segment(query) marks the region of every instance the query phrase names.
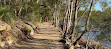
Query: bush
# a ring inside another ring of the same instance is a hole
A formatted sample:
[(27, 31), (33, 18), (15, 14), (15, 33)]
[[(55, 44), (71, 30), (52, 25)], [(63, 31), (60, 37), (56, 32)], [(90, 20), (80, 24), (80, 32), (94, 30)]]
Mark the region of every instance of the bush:
[(0, 19), (1, 19), (7, 23), (9, 24), (13, 24), (14, 22), (14, 15), (13, 17), (14, 13), (10, 12), (8, 12), (7, 7), (1, 7), (0, 10)]

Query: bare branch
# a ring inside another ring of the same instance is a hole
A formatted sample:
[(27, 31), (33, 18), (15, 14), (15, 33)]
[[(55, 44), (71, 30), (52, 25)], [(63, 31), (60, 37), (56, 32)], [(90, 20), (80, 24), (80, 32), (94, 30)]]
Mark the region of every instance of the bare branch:
[(88, 29), (89, 22), (91, 13), (93, 6), (93, 2), (94, 4), (95, 0), (92, 0), (90, 8), (88, 15), (85, 26), (85, 30), (83, 32), (80, 36), (81, 37), (77, 38), (77, 40), (73, 43), (74, 45), (75, 46), (78, 40), (79, 41), (82, 37), (83, 36), (87, 33)]
[[(86, 31), (89, 32), (99, 32), (97, 31), (93, 30), (95, 31), (92, 30), (90, 31)], [(81, 33), (85, 31), (79, 31), (75, 33)]]

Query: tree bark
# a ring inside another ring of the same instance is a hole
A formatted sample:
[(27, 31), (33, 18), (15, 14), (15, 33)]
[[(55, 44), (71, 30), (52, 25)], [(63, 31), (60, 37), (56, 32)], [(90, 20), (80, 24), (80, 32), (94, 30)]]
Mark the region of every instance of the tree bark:
[[(87, 40), (86, 49), (88, 49), (89, 42), (90, 38), (90, 33), (92, 32), (88, 32), (88, 36)], [(91, 30), (90, 29), (90, 31), (91, 31)]]
[(95, 1), (96, 0), (92, 0), (90, 7), (90, 9), (88, 15), (85, 26), (85, 30), (84, 31), (80, 36), (80, 37), (76, 39), (77, 40), (73, 43), (75, 47), (76, 44), (78, 40), (79, 41), (82, 37), (83, 36), (87, 33), (89, 22), (91, 13), (93, 6), (93, 5)]
[(0, 6), (2, 6), (2, 1), (0, 0)]
[(78, 0), (76, 0), (75, 3), (75, 7), (74, 14), (73, 27), (71, 35), (71, 43), (73, 43), (74, 38), (76, 30), (75, 32), (75, 30), (77, 23), (77, 18), (78, 8), (77, 3), (78, 5)]
[[(66, 21), (66, 20), (68, 13), (68, 8), (66, 11), (66, 14), (64, 18), (63, 30), (63, 32), (67, 31), (66, 30), (66, 24), (67, 26)], [(64, 34), (65, 34), (66, 33), (64, 33)]]
[(6, 0), (4, 0), (4, 7), (6, 4)]
[(68, 16), (68, 20), (67, 24), (66, 35), (69, 34), (69, 31), (71, 27), (71, 20), (72, 16), (73, 4), (73, 0), (68, 0), (68, 3), (71, 5), (68, 5), (68, 14), (69, 12)]
[(15, 15), (17, 18), (17, 10), (15, 8)]
[[(72, 16), (73, 5), (74, 1), (73, 0), (69, 0), (69, 4), (71, 5), (67, 5), (70, 7), (68, 7), (69, 11), (68, 21), (68, 25), (66, 33), (66, 36), (69, 32), (70, 35), (69, 29), (70, 31), (71, 25), (72, 21), (71, 23), (72, 18), (71, 20)], [(74, 47), (72, 43), (68, 44), (70, 45), (69, 49), (74, 49)], [(70, 38), (66, 39), (67, 40)], [(69, 40), (68, 42), (70, 42)], [(68, 37), (69, 37), (69, 36), (68, 35)]]
[(57, 16), (57, 10), (56, 13), (56, 17), (55, 15), (56, 19), (56, 28), (58, 24), (57, 23), (57, 19), (58, 21)]
[(20, 16), (22, 11), (22, 6), (19, 10), (18, 16)]
[(53, 15), (54, 17), (54, 26), (56, 26), (56, 20), (55, 11)]

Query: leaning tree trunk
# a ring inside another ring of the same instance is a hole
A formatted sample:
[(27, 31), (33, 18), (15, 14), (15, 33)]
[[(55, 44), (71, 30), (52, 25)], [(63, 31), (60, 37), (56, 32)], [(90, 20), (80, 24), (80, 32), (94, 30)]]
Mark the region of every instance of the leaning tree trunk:
[(68, 20), (67, 25), (66, 35), (67, 35), (70, 28), (70, 19), (71, 15), (70, 17), (71, 13), (70, 3), (71, 5), (70, 1), (72, 0), (68, 0), (68, 14), (69, 12), (68, 17), (67, 22)]
[[(78, 13), (77, 9), (78, 11), (78, 5), (77, 7), (78, 1), (79, 0), (76, 0), (75, 3), (75, 8), (74, 12), (75, 10), (74, 15), (73, 26), (73, 30), (71, 34), (71, 38), (70, 47), (71, 45), (70, 49), (75, 49), (74, 48), (73, 41), (74, 39), (75, 30), (77, 23), (77, 19), (76, 21), (77, 17), (77, 11)], [(73, 4), (73, 1), (72, 2)], [(72, 48), (72, 47), (73, 47), (73, 48)]]
[(64, 21), (63, 28), (63, 32), (65, 32), (66, 28), (66, 21), (68, 13), (68, 9), (67, 8), (66, 14), (63, 21)]
[(18, 16), (20, 16), (22, 11), (22, 6), (19, 10)]
[(68, 15), (67, 24), (66, 35), (69, 34), (69, 31), (71, 27), (71, 20), (72, 16), (73, 4), (73, 0), (68, 0)]
[(87, 33), (88, 29), (89, 22), (92, 9), (93, 9), (93, 5), (95, 1), (96, 0), (92, 0), (90, 7), (90, 9), (88, 15), (85, 26), (85, 29), (82, 33), (79, 38), (78, 37), (74, 43), (73, 42), (74, 46), (76, 45), (77, 41), (79, 41), (82, 37), (83, 36)]

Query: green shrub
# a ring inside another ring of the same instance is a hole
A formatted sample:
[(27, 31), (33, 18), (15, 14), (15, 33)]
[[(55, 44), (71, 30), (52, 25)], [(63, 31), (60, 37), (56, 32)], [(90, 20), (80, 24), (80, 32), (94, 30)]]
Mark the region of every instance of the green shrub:
[(21, 29), (22, 31), (22, 33), (23, 31), (25, 35), (26, 35), (32, 31), (28, 28), (26, 27), (25, 27)]
[(6, 7), (0, 7), (0, 18), (3, 17), (4, 12), (6, 11)]
[(9, 24), (13, 24), (14, 22), (14, 15), (13, 17), (14, 13), (10, 12), (8, 12), (7, 7), (0, 7), (0, 19), (1, 19), (7, 23)]
[(2, 20), (9, 24), (13, 24), (14, 22), (14, 18), (13, 13), (8, 12), (6, 13), (5, 14), (2, 18)]

